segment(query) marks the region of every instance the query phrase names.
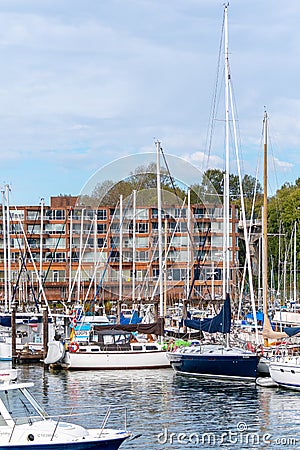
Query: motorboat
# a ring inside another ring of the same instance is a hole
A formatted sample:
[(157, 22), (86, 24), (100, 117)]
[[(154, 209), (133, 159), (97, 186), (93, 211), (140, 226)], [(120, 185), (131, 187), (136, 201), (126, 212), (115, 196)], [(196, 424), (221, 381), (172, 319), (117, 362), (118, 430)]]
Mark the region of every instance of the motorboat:
[(63, 450), (67, 449), (86, 450), (92, 449), (95, 450), (115, 450), (119, 448), (124, 441), (130, 437), (130, 433), (125, 429), (112, 429), (106, 428), (106, 423), (110, 413), (106, 414), (101, 428), (86, 428), (71, 422), (66, 422), (58, 418), (50, 417), (33, 397), (29, 390), (34, 384), (30, 382), (17, 381), (17, 370), (13, 369), (0, 371), (0, 450), (12, 449), (17, 450), (31, 448), (35, 448), (40, 450), (47, 449)]

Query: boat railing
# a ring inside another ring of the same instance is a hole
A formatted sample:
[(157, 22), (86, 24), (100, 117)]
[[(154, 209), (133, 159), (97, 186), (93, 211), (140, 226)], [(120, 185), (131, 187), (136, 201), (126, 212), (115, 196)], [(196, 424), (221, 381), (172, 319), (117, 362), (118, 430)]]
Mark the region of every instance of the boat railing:
[[(123, 429), (127, 430), (127, 407), (116, 405), (106, 405), (98, 408), (97, 409), (86, 406), (87, 411), (82, 411), (85, 406), (81, 407), (81, 412), (75, 412), (73, 411), (54, 415), (48, 414), (43, 417), (40, 415), (33, 415), (29, 414), (24, 416), (16, 417), (12, 417), (13, 423), (10, 438), (11, 441), (16, 426), (41, 420), (42, 419), (46, 421), (53, 421), (54, 429), (51, 440), (52, 441), (60, 422), (64, 420), (68, 422), (72, 420), (72, 423), (76, 423), (79, 425), (86, 421), (85, 418), (90, 417), (96, 418), (97, 421), (102, 418), (102, 422), (100, 428), (101, 430), (99, 438), (109, 422), (118, 424), (118, 428), (120, 428), (120, 423), (123, 423)], [(95, 428), (97, 428), (97, 424), (95, 422)]]
[(108, 410), (107, 410), (101, 426), (100, 432), (98, 437), (100, 438), (103, 432), (104, 428), (105, 428), (111, 412), (111, 410), (109, 407)]

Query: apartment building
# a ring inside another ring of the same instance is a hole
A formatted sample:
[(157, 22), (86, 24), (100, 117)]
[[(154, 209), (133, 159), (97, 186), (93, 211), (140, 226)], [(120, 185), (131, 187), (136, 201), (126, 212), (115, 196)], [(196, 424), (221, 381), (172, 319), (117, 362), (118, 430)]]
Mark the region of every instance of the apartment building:
[[(154, 302), (159, 296), (158, 280), (161, 267), (164, 296), (167, 304), (172, 304), (188, 297), (194, 303), (214, 297), (222, 297), (223, 257), (223, 209), (200, 205), (185, 206), (163, 205), (160, 226), (157, 207), (128, 204), (116, 207), (100, 206), (95, 209), (84, 205), (74, 196), (50, 197), (50, 203), (33, 206), (2, 206), (0, 213), (0, 301), (3, 306), (14, 301), (21, 305), (47, 302), (51, 305), (82, 303), (97, 305), (122, 299), (123, 303)], [(231, 205), (230, 234), (230, 263), (232, 268), (236, 268), (238, 252), (238, 210)], [(235, 271), (231, 270), (232, 284), (236, 284)], [(159, 245), (159, 233), (162, 238)]]

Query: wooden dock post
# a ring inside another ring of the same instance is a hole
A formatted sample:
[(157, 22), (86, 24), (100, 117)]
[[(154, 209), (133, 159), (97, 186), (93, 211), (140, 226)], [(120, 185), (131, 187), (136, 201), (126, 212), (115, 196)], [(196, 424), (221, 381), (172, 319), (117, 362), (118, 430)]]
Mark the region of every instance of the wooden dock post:
[(11, 344), (12, 356), (12, 362), (14, 365), (17, 361), (16, 341), (16, 306), (14, 305), (12, 305), (11, 316), (11, 324), (12, 340)]

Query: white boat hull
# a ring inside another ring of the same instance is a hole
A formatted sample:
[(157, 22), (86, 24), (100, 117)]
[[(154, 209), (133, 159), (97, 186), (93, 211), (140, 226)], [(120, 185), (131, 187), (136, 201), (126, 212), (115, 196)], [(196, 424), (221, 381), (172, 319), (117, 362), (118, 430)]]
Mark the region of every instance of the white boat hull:
[(102, 370), (134, 369), (165, 368), (169, 368), (170, 364), (165, 351), (156, 351), (127, 351), (123, 352), (119, 351), (113, 352), (107, 352), (103, 351), (97, 352), (88, 351), (84, 352), (79, 351), (74, 353), (67, 352), (64, 361), (68, 369), (91, 370), (95, 369)]
[(275, 361), (271, 362), (269, 366), (270, 374), (273, 380), (279, 385), (283, 387), (292, 389), (296, 390), (300, 390), (300, 359), (299, 357), (293, 358), (280, 361)]
[(256, 380), (256, 384), (261, 387), (266, 387), (271, 388), (278, 387), (278, 384), (269, 376), (265, 376), (267, 377), (258, 377)]
[(7, 342), (0, 342), (0, 361), (11, 361), (12, 359), (11, 343)]
[(44, 360), (45, 364), (50, 364), (51, 367), (78, 370), (108, 370), (131, 369), (146, 369), (169, 368), (170, 363), (167, 357), (167, 353), (157, 341), (136, 340), (130, 343), (132, 337), (131, 333), (119, 331), (106, 330), (104, 326), (99, 335), (99, 340), (88, 344), (75, 341), (70, 342), (67, 347), (65, 343), (66, 351), (62, 351), (63, 346), (60, 341), (54, 341), (48, 345), (48, 352), (47, 356)]

